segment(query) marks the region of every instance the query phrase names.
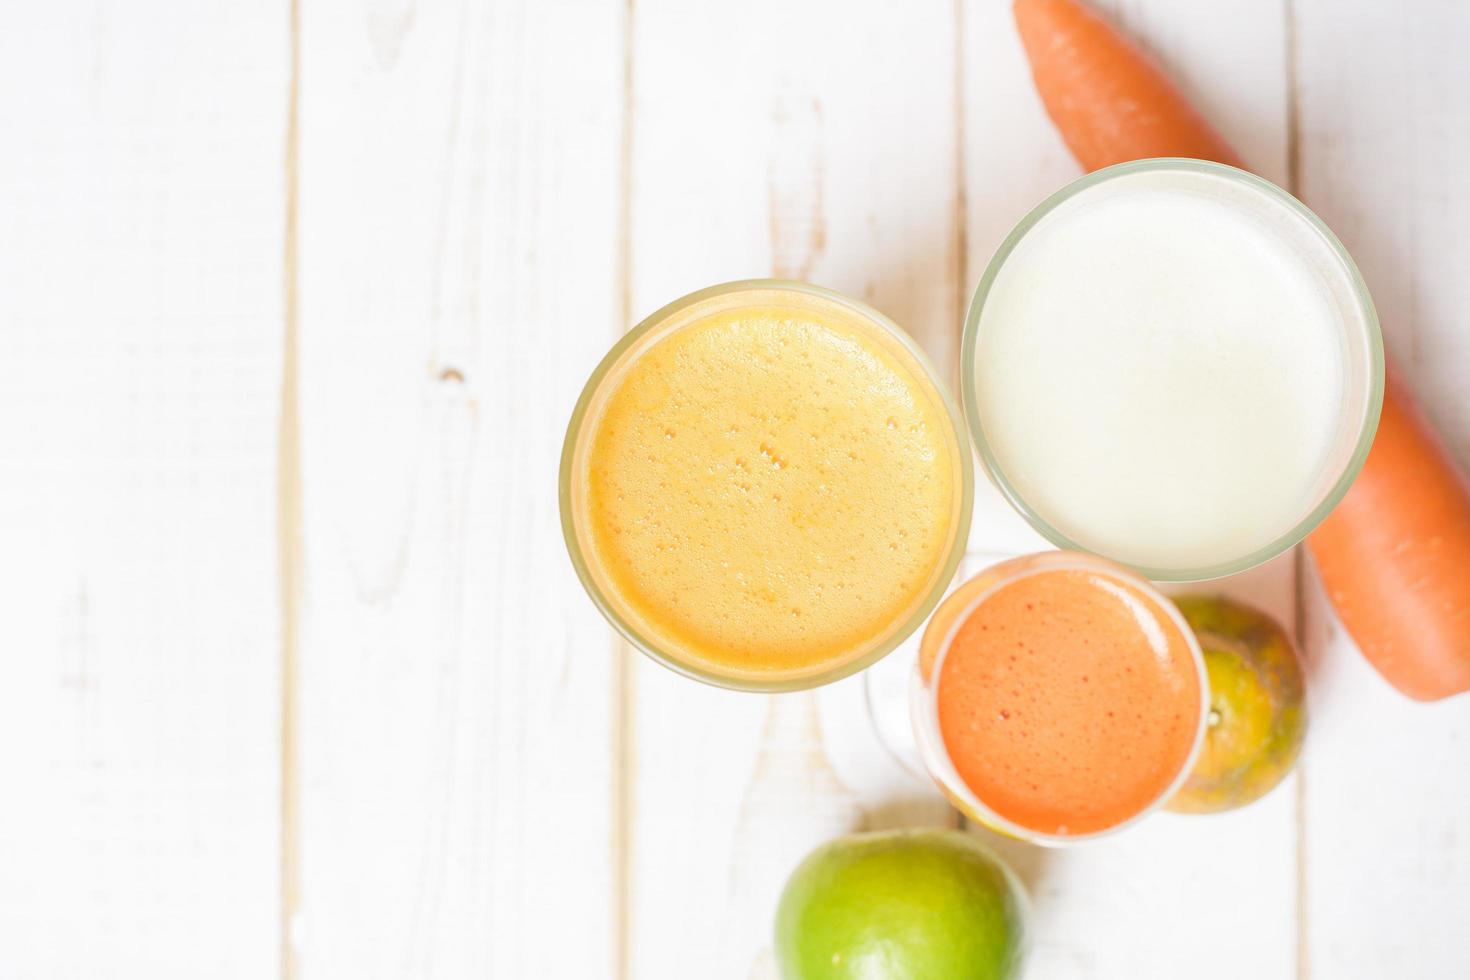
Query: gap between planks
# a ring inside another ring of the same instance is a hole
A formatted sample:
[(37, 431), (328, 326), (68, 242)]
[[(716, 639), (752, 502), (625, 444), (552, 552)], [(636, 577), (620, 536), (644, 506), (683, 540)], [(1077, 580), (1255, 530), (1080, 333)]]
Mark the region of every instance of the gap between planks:
[[(1307, 776), (1305, 760), (1299, 758), (1294, 789), (1294, 818), (1296, 894), (1295, 898), (1296, 980), (1311, 980), (1308, 913), (1309, 860), (1306, 813), (1307, 801), (1306, 787)], [(1295, 0), (1283, 0), (1284, 36), (1286, 159), (1287, 190), (1294, 195), (1300, 194), (1300, 117), (1298, 33)], [(1305, 580), (1309, 558), (1303, 541), (1297, 547), (1293, 562), (1294, 619), (1293, 632), (1299, 658), (1303, 658), (1308, 635), (1307, 626)]]
[[(635, 775), (635, 750), (633, 648), (616, 632), (612, 631), (613, 680), (612, 731), (611, 872), (613, 919), (612, 976), (619, 980), (629, 980), (631, 964), (632, 862)], [(635, 0), (624, 0), (622, 51), (622, 115), (620, 141), (619, 212), (615, 247), (620, 305), (614, 339), (633, 326), (632, 295), (632, 217), (634, 113), (633, 67)]]
[(967, 318), (969, 278), (968, 189), (966, 163), (967, 129), (966, 125), (965, 30), (965, 0), (954, 0), (954, 58), (955, 226), (955, 254), (956, 296), (955, 305), (957, 342), (955, 348), (956, 354), (950, 380), (957, 394), (960, 387), (962, 333)]
[(292, 928), (300, 900), (300, 779), (298, 750), (298, 724), (299, 610), (302, 590), (301, 459), (299, 403), (299, 178), (300, 0), (290, 0), (288, 9), (289, 63), (284, 150), (284, 220), (282, 284), (283, 290), (283, 351), (277, 461), (277, 519), (281, 623), (280, 656), (281, 675), (279, 969), (282, 980), (297, 980), (298, 966)]

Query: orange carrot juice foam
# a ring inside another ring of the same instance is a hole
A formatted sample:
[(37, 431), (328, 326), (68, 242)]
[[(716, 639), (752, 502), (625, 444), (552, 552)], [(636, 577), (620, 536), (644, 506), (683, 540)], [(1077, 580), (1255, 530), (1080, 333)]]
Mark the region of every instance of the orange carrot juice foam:
[(935, 775), (964, 803), (978, 801), (977, 819), (1025, 834), (1064, 838), (1092, 835), (1118, 826), (1164, 802), (1190, 767), (1201, 732), (1206, 699), (1200, 655), (1194, 638), (1171, 605), (1143, 581), (1115, 566), (1086, 556), (1057, 552), (1005, 563), (962, 587), (942, 605), (926, 635), (920, 667), (927, 694), (922, 708), (939, 761)]
[(912, 348), (867, 308), (815, 290), (756, 284), (654, 314), (641, 336), (590, 389), (595, 389), (570, 461), (570, 514), (589, 589), (638, 645), (703, 677), (740, 686), (822, 680), (885, 650), (918, 624), (954, 571), (968, 512), (968, 462), (955, 413)]

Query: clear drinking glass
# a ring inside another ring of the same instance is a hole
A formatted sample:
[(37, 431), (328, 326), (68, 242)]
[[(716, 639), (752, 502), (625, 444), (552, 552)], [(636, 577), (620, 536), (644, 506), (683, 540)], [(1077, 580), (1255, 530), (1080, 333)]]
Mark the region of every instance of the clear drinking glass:
[[(1065, 846), (1099, 839), (1130, 826), (1164, 806), (1188, 778), (1203, 741), (1209, 710), (1208, 685), (1203, 657), (1195, 635), (1171, 601), (1155, 591), (1149, 583), (1121, 566), (1088, 553), (1055, 551), (1011, 558), (986, 568), (951, 592), (938, 607), (923, 633), (909, 688), (909, 711), (918, 752), (926, 770), (949, 800), (966, 816), (1002, 834), (1044, 846)], [(1122, 821), (1093, 833), (1059, 834), (1041, 832), (1015, 823), (993, 810), (960, 776), (945, 745), (939, 722), (938, 691), (946, 655), (961, 624), (999, 590), (1030, 575), (1053, 571), (1078, 571), (1098, 573), (1127, 584), (1149, 600), (1176, 626), (1188, 649), (1198, 680), (1197, 722), (1193, 744), (1182, 765), (1157, 798)]]
[[(614, 346), (590, 376), (570, 419), (560, 465), (559, 490), (561, 521), (568, 552), (585, 590), (611, 625), (634, 646), (659, 663), (685, 676), (726, 689), (772, 692), (813, 688), (860, 671), (894, 649), (923, 623), (952, 582), (964, 552), (970, 524), (974, 488), (970, 449), (961, 412), (920, 347), (890, 319), (863, 303), (811, 284), (780, 280), (747, 280), (712, 286), (676, 300), (639, 323)], [(730, 674), (679, 658), (678, 653), (639, 625), (597, 561), (584, 515), (587, 456), (598, 419), (611, 392), (632, 363), (661, 340), (684, 327), (715, 314), (739, 307), (777, 306), (820, 311), (839, 307), (872, 343), (881, 345), (903, 368), (948, 424), (945, 436), (953, 463), (951, 515), (942, 560), (934, 567), (917, 600), (900, 617), (826, 669), (807, 673)]]
[(1194, 581), (1232, 574), (1266, 561), (1301, 541), (1338, 503), (1360, 470), (1373, 440), (1383, 396), (1384, 360), (1378, 321), (1367, 287), (1346, 249), (1321, 219), (1288, 192), (1257, 176), (1232, 167), (1194, 159), (1160, 158), (1124, 163), (1100, 170), (1069, 184), (1034, 208), (1008, 235), (990, 261), (976, 289), (966, 318), (961, 351), (961, 389), (967, 418), (983, 467), (996, 487), (1039, 533), (1061, 549), (1095, 551), (1054, 526), (1018, 489), (987, 439), (987, 423), (977, 391), (977, 360), (986, 302), (999, 274), (1028, 233), (1051, 214), (1078, 195), (1106, 183), (1153, 173), (1214, 179), (1243, 202), (1257, 202), (1283, 241), (1289, 240), (1312, 264), (1338, 312), (1339, 337), (1346, 367), (1336, 435), (1313, 494), (1302, 501), (1299, 518), (1284, 532), (1263, 546), (1210, 565), (1183, 567), (1153, 567), (1129, 561), (1127, 565), (1153, 581)]

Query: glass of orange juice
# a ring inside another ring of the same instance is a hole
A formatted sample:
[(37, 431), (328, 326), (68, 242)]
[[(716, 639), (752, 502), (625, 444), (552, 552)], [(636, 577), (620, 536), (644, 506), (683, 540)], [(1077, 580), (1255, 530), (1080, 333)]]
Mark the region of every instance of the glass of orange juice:
[(584, 588), (611, 624), (638, 649), (683, 675), (728, 688), (775, 691), (813, 687), (850, 674), (880, 659), (920, 626), (953, 580), (967, 538), (973, 494), (970, 448), (960, 411), (918, 346), (890, 320), (862, 303), (808, 284), (756, 279), (715, 286), (684, 297), (657, 311), (624, 336), (594, 371), (573, 412), (560, 465), (560, 506), (566, 545)]
[(1164, 804), (1187, 778), (1205, 731), (1209, 699), (1203, 660), (1196, 638), (1173, 604), (1130, 570), (1092, 555), (1057, 551), (1019, 557), (992, 565), (945, 598), (924, 632), (911, 688), (910, 707), (914, 732), (925, 767), (952, 802), (972, 818), (1000, 832), (1043, 845), (1056, 846), (1094, 839), (1135, 823)]

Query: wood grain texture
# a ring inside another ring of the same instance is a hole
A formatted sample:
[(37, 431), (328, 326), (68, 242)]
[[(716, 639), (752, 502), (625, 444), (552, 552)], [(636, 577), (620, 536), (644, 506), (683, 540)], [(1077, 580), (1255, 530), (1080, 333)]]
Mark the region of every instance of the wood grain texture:
[[(1338, 233), (1361, 266), (1379, 311), (1387, 346), (1462, 464), (1470, 464), (1470, 335), (1465, 312), (1470, 306), (1470, 241), (1470, 68), (1462, 54), (1470, 31), (1470, 8), (1457, 3), (1343, 6), (1311, 0), (1296, 2), (1300, 194)], [(1308, 747), (1304, 798), (1307, 853), (1305, 973), (1314, 978), (1412, 977), (1439, 980), (1470, 976), (1470, 700), (1463, 696), (1432, 705), (1415, 704), (1397, 694), (1372, 671), (1342, 631), (1314, 577), (1307, 594), (1315, 731)]]
[(263, 977), (275, 970), (277, 943), (279, 690), (274, 495), (281, 324), (283, 140), (286, 100), (287, 19), (282, 4), (235, 5), (210, 1), (146, 15), (114, 4), (30, 4), (7, 10), (0, 46), (0, 290), (0, 536), (7, 554), (0, 573), (0, 774), (7, 791), (0, 812), (0, 977)]
[(618, 246), (623, 58), (621, 8), (601, 3), (394, 4), (341, 2), (303, 6), (301, 114), (301, 419), (305, 571), (300, 652), (301, 903), (295, 938), (302, 977), (592, 977), (610, 974), (615, 954), (613, 675), (609, 633), (576, 584), (560, 534), (555, 480), (561, 437), (578, 388), (621, 324)]
[[(1110, 978), (1167, 976), (1284, 978), (1295, 975), (1297, 853), (1295, 787), (1289, 782), (1256, 805), (1232, 814), (1201, 818), (1160, 814), (1125, 834), (1089, 847), (1047, 852), (978, 831), (1011, 861), (1033, 892), (1035, 940), (1030, 976), (1053, 978)], [(971, 1), (964, 6), (965, 145), (968, 259), (966, 280), (973, 285), (1008, 230), (1044, 197), (1080, 174), (1037, 99), (1007, 5)], [(1265, 176), (1284, 181), (1287, 168), (1287, 47), (1285, 11), (1279, 0), (1264, 0), (1218, 9), (1151, 0), (1122, 0), (1098, 5), (1169, 68), (1226, 136)], [(1248, 574), (1191, 588), (1245, 598), (1291, 628), (1295, 621), (1295, 561), (1288, 555)], [(1046, 546), (992, 490), (978, 501), (971, 547), (984, 551), (1019, 552)]]
[[(947, 372), (958, 340), (953, 5), (945, 2), (829, 8), (771, 2), (738, 5), (647, 0), (635, 8), (632, 239), (632, 305), (637, 316), (710, 283), (755, 276), (804, 278), (870, 301), (910, 331)], [(952, 819), (932, 789), (915, 780), (894, 798), (880, 780), (848, 785), (836, 767), (829, 739), (846, 746), (852, 737), (831, 730), (866, 721), (839, 710), (822, 710), (814, 693), (765, 697), (700, 688), (640, 658), (634, 670), (629, 972), (634, 977), (771, 977), (769, 946), (776, 900), (785, 876), (811, 847), (841, 832), (884, 824), (942, 822)], [(842, 688), (861, 697), (857, 681)]]

